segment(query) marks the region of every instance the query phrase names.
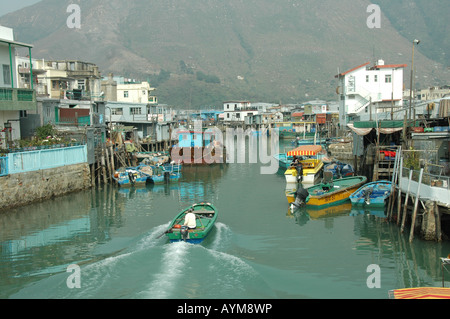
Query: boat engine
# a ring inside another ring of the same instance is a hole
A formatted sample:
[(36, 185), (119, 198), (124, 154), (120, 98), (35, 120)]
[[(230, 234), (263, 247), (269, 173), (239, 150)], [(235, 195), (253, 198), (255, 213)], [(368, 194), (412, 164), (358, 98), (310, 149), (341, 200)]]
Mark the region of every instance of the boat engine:
[(189, 232), (188, 234), (188, 227), (186, 226), (182, 226), (181, 229), (180, 234), (181, 232), (181, 238), (184, 242), (185, 241), (188, 239)]
[(295, 201), (293, 204), (298, 207), (303, 206), (301, 205), (306, 204), (307, 200), (308, 196), (309, 198), (309, 194), (308, 190), (303, 188), (300, 183), (298, 190), (296, 192), (295, 197)]

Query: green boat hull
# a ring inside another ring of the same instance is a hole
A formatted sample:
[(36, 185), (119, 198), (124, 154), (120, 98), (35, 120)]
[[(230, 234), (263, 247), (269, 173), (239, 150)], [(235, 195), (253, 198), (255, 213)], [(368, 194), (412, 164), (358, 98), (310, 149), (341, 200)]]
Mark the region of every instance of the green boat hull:
[[(196, 244), (201, 243), (209, 234), (213, 228), (216, 221), (218, 213), (216, 208), (212, 204), (208, 203), (198, 203), (181, 211), (172, 221), (166, 234), (170, 241), (171, 242), (175, 242), (184, 241), (189, 243)], [(183, 232), (181, 228), (184, 222), (184, 219), (186, 214), (191, 207), (194, 211), (193, 212), (196, 216), (196, 229), (188, 230), (186, 238), (183, 236)]]

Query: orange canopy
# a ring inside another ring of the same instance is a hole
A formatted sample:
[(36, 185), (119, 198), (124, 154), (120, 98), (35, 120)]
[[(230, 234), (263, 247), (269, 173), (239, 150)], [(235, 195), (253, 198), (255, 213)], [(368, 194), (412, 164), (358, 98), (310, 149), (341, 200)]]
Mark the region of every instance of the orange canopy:
[(398, 289), (390, 291), (390, 296), (396, 299), (450, 299), (450, 288), (443, 288), (427, 287), (422, 288), (414, 288)]
[(320, 145), (302, 145), (304, 146), (300, 146), (288, 152), (287, 151), (287, 156), (314, 156), (318, 154), (322, 149), (322, 146)]

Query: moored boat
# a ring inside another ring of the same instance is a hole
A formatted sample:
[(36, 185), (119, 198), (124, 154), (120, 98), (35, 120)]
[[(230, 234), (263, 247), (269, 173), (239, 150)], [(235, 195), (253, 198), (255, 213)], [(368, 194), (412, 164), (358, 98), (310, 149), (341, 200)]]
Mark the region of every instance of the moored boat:
[(356, 206), (379, 207), (384, 207), (386, 200), (389, 196), (391, 191), (392, 185), (392, 181), (380, 181), (372, 182), (362, 186), (351, 195), (350, 198), (352, 205)]
[(287, 156), (286, 153), (280, 153), (273, 156), (279, 163), (279, 169), (281, 169), (285, 170), (289, 168), (291, 164), (293, 159), (292, 156)]
[(306, 205), (320, 207), (328, 205), (333, 205), (345, 202), (345, 201), (349, 200), (350, 195), (367, 182), (367, 178), (364, 176), (352, 176), (354, 177), (341, 178), (341, 179), (325, 181), (321, 183), (311, 187), (308, 189), (309, 195), (309, 199)]
[(349, 164), (337, 161), (338, 162), (333, 162), (328, 164), (324, 164), (324, 172), (328, 171), (332, 172), (333, 176), (333, 179), (338, 179), (338, 178), (354, 176), (354, 171), (353, 167)]
[(147, 183), (148, 177), (147, 175), (143, 174), (135, 167), (129, 167), (127, 168), (121, 168), (115, 171), (113, 178), (117, 183), (120, 187), (127, 187), (144, 185)]
[(294, 183), (302, 180), (303, 183), (309, 184), (313, 184), (320, 178), (324, 164), (323, 163), (319, 156), (322, 151), (322, 147), (319, 145), (303, 145), (305, 146), (300, 146), (286, 153), (287, 156), (301, 156), (306, 158), (299, 161), (301, 165), (299, 170), (293, 166), (289, 167), (285, 172), (286, 183)]
[[(185, 242), (197, 244), (202, 242), (212, 230), (217, 219), (218, 213), (217, 209), (210, 203), (197, 203), (183, 210), (174, 218), (169, 227), (169, 228), (165, 233), (171, 242), (185, 241)], [(189, 213), (193, 213), (195, 217), (196, 225), (195, 229), (190, 229), (186, 226), (184, 226), (185, 216)]]

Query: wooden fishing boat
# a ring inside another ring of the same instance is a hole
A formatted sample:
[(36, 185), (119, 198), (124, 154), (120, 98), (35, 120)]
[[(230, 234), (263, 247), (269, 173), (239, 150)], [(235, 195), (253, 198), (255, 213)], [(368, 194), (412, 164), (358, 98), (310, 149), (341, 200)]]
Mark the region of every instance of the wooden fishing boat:
[(328, 180), (316, 185), (311, 187), (308, 189), (309, 195), (309, 199), (306, 205), (311, 206), (322, 207), (322, 206), (339, 204), (349, 200), (350, 195), (367, 182), (367, 178), (364, 176), (355, 176), (353, 177), (342, 178), (337, 180)]
[[(218, 211), (211, 203), (198, 203), (186, 208), (177, 215), (170, 224), (169, 229), (165, 233), (171, 242), (183, 241), (196, 244), (202, 242), (212, 230), (217, 219)], [(196, 229), (188, 229), (187, 226), (183, 226), (185, 219), (185, 215), (192, 210), (196, 218)]]
[(386, 200), (389, 196), (391, 191), (392, 185), (392, 181), (380, 181), (372, 182), (362, 186), (351, 195), (350, 198), (352, 205), (356, 206), (369, 207), (384, 207)]
[(130, 167), (126, 168), (121, 168), (115, 171), (114, 176), (113, 174), (113, 179), (117, 182), (118, 186), (122, 187), (141, 186), (146, 184), (148, 180), (148, 176), (144, 174), (143, 174), (135, 167)]
[(297, 178), (299, 173), (297, 169), (292, 166), (288, 168), (285, 172), (286, 183), (295, 183), (301, 180), (304, 183), (309, 184), (313, 184), (320, 178), (322, 171), (324, 165), (321, 159), (319, 158), (322, 151), (322, 146), (318, 145), (303, 145), (305, 146), (300, 146), (286, 153), (287, 156), (301, 156), (307, 158), (300, 161), (302, 169), (300, 170), (301, 178)]

